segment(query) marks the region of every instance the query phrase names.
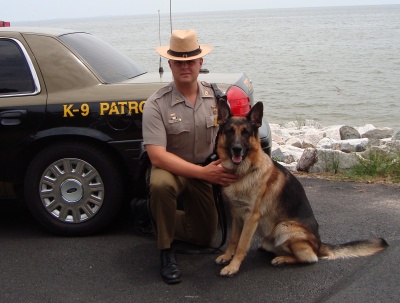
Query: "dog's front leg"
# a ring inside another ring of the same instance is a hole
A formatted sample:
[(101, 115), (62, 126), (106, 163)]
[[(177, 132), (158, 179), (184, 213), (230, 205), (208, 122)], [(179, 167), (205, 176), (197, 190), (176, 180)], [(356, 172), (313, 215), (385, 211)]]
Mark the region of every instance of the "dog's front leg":
[(220, 276), (232, 276), (238, 272), (241, 264), (246, 255), (251, 243), (252, 239), (257, 228), (259, 219), (260, 217), (259, 213), (252, 213), (249, 217), (245, 219), (242, 231), (240, 235), (239, 241), (233, 258), (229, 265), (225, 266), (220, 272)]
[(228, 247), (224, 254), (219, 256), (215, 261), (216, 264), (223, 265), (227, 264), (232, 258), (235, 253), (237, 245), (238, 245), (239, 239), (243, 225), (243, 224), (240, 223), (239, 218), (233, 216), (232, 221), (232, 228), (230, 240)]

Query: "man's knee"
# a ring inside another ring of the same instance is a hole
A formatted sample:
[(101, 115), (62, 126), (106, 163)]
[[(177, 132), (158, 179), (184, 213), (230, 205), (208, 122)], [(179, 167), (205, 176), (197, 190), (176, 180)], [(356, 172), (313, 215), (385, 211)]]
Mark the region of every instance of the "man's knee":
[(178, 187), (174, 176), (170, 173), (166, 171), (159, 169), (153, 169), (151, 174), (149, 190), (150, 190), (150, 193), (164, 195), (169, 194), (176, 195), (178, 190)]

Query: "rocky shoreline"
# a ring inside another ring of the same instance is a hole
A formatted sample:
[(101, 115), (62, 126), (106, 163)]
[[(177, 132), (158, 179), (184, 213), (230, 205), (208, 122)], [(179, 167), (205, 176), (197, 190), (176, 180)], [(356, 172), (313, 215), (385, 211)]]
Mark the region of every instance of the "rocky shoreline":
[(355, 127), (344, 125), (324, 126), (320, 123), (314, 120), (306, 120), (302, 121), (292, 121), (282, 125), (276, 124), (270, 124), (272, 139), (271, 157), (287, 168), (292, 171), (297, 171), (314, 173), (329, 172), (343, 172), (360, 163), (360, 160), (367, 159), (368, 152), (377, 151), (384, 153), (400, 153), (400, 132), (395, 133), (394, 129), (386, 127), (379, 128), (371, 124), (367, 124), (360, 127)]

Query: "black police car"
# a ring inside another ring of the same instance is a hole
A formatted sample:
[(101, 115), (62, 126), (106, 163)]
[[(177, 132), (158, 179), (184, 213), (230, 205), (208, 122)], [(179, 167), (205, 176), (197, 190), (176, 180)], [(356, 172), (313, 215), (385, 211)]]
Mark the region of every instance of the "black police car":
[[(152, 93), (172, 80), (170, 73), (148, 73), (134, 61), (99, 39), (87, 33), (61, 29), (0, 27), (0, 198), (24, 198), (27, 206), (35, 218), (52, 232), (65, 235), (88, 235), (103, 229), (114, 219), (122, 204), (143, 190), (141, 183), (135, 180), (140, 155), (143, 150), (141, 126), (143, 105)], [(200, 79), (209, 82), (216, 82), (223, 92), (233, 85), (231, 90), (246, 98), (247, 102), (253, 102), (253, 89), (250, 81), (244, 73), (230, 74), (202, 74)], [(271, 146), (269, 124), (264, 122), (260, 132), (264, 149), (268, 152)]]

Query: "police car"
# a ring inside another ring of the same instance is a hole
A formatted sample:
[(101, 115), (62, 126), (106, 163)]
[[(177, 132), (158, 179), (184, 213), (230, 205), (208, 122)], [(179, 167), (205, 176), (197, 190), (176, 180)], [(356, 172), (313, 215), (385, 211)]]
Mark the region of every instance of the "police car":
[[(119, 211), (123, 202), (129, 200), (143, 190), (143, 185), (135, 179), (142, 150), (142, 112), (145, 101), (152, 93), (172, 80), (170, 73), (148, 73), (136, 62), (98, 38), (88, 33), (60, 29), (38, 28), (10, 28), (0, 28), (0, 198), (23, 198), (32, 215), (42, 224), (52, 232), (65, 235), (88, 235), (99, 231), (110, 224)], [(253, 104), (253, 89), (250, 81), (244, 73), (230, 74), (219, 74), (207, 73), (201, 75), (200, 80), (216, 83), (223, 92), (229, 92), (232, 99), (237, 99), (239, 109), (244, 106), (241, 102)], [(260, 130), (264, 150), (268, 153), (272, 144), (268, 123), (265, 122)]]

